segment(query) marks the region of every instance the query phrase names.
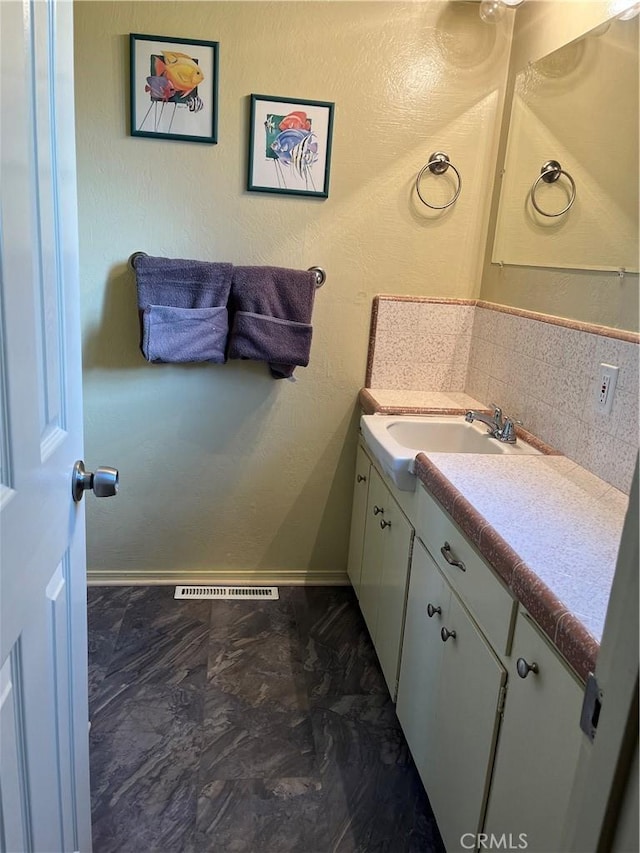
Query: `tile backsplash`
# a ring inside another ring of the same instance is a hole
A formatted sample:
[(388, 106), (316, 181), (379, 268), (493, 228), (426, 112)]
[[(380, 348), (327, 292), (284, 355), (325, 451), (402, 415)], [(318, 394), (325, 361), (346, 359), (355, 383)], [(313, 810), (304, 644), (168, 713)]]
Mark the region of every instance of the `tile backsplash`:
[[(639, 386), (638, 335), (470, 300), (436, 300), (383, 296), (375, 298), (366, 384), (370, 388), (433, 391), (462, 391), (479, 400), (501, 406), (507, 414), (522, 421), (525, 428), (594, 474), (628, 494), (639, 444)], [(594, 408), (597, 367), (602, 362), (620, 367), (611, 414), (603, 414)]]
[(475, 303), (470, 300), (432, 300), (409, 297), (378, 297), (374, 303), (366, 387), (404, 390), (443, 391), (463, 391), (468, 367)]

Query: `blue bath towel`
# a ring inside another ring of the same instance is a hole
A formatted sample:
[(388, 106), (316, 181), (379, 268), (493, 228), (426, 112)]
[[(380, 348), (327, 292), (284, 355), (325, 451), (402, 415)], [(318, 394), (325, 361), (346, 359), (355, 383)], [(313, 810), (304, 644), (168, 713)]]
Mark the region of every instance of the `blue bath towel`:
[(149, 305), (144, 309), (142, 319), (142, 340), (141, 347), (143, 354), (148, 361), (156, 363), (176, 363), (209, 361), (222, 364), (225, 360), (225, 347), (228, 334), (228, 315), (226, 307), (208, 308), (180, 308), (169, 306)]
[(228, 335), (228, 321), (227, 304), (231, 287), (232, 265), (228, 263), (213, 263), (182, 259), (173, 259), (143, 255), (136, 258), (135, 267), (138, 300), (142, 329), (141, 351), (147, 360), (157, 362), (188, 362), (209, 361), (220, 363), (225, 362), (225, 351)]
[(259, 267), (234, 267), (231, 286), (230, 307), (232, 314), (228, 353), (229, 358), (246, 358), (268, 362), (273, 378), (291, 378), (296, 366), (307, 366), (309, 361), (312, 333), (311, 319), (316, 285), (315, 273), (275, 267)]

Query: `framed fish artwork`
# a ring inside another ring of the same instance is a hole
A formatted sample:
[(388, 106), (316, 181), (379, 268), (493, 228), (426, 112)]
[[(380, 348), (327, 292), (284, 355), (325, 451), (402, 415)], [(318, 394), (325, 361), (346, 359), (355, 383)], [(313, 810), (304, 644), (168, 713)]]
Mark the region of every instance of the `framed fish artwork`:
[(217, 140), (218, 94), (218, 42), (130, 33), (130, 132), (133, 136), (215, 144)]
[(247, 190), (254, 191), (289, 194), (324, 198), (328, 197), (334, 104), (329, 102), (295, 99), (252, 94), (250, 98), (250, 129), (248, 175)]

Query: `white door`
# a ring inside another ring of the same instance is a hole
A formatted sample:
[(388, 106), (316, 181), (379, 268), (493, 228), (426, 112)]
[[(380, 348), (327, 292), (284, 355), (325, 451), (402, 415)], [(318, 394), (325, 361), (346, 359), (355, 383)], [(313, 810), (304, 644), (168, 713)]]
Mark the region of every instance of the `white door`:
[(73, 22), (71, 2), (4, 0), (0, 3), (1, 132), (0, 181), (0, 431), (0, 766), (0, 842), (2, 853), (87, 851), (91, 849), (89, 796), (85, 546), (83, 504), (71, 500), (71, 476), (74, 462), (82, 457), (82, 424), (73, 76)]

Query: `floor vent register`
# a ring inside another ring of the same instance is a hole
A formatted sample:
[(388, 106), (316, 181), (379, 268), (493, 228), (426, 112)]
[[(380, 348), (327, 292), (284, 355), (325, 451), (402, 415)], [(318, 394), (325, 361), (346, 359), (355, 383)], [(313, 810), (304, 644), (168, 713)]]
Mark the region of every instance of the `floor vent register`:
[(176, 586), (174, 599), (207, 599), (230, 600), (234, 599), (241, 600), (279, 600), (278, 587), (260, 587), (204, 586)]

